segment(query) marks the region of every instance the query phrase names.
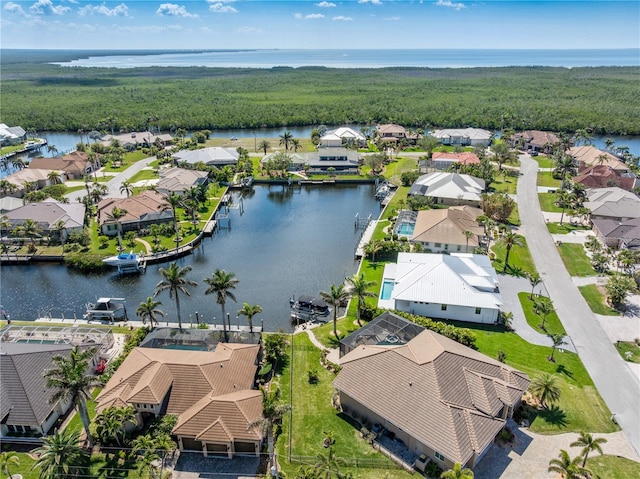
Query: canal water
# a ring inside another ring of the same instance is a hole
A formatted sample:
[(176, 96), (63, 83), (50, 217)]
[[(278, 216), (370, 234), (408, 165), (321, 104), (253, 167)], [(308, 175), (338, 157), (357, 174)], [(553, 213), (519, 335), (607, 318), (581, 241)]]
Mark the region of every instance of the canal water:
[[(329, 289), (331, 283), (339, 284), (358, 269), (353, 255), (361, 232), (354, 227), (356, 213), (363, 217), (380, 215), (380, 207), (374, 196), (374, 185), (313, 186), (293, 189), (281, 186), (256, 185), (251, 194), (243, 199), (243, 214), (240, 208), (231, 210), (231, 228), (218, 230), (212, 238), (206, 238), (194, 254), (178, 260), (180, 265), (194, 268), (188, 276), (200, 284), (191, 290), (191, 297), (181, 296), (181, 309), (183, 322), (195, 321), (195, 311), (208, 322), (220, 320), (221, 310), (213, 295), (204, 295), (207, 284), (202, 281), (219, 268), (235, 273), (239, 283), (234, 293), (238, 301), (227, 300), (226, 311), (232, 314), (232, 325), (243, 302), (261, 305), (264, 312), (253, 318), (257, 325), (263, 318), (265, 330), (291, 330), (289, 299), (292, 295), (308, 294), (312, 296)], [(0, 301), (12, 318), (30, 320), (44, 316), (72, 318), (74, 314), (80, 319), (85, 311), (85, 304), (100, 297), (125, 297), (129, 316), (134, 320), (136, 307), (153, 293), (161, 277), (158, 269), (168, 264), (148, 265), (146, 273), (138, 276), (119, 277), (116, 273), (84, 275), (57, 264), (1, 266)], [(165, 291), (158, 296), (167, 320), (176, 322), (175, 303)], [(240, 324), (246, 324), (246, 320), (240, 316)], [(237, 195), (234, 202), (240, 204)]]

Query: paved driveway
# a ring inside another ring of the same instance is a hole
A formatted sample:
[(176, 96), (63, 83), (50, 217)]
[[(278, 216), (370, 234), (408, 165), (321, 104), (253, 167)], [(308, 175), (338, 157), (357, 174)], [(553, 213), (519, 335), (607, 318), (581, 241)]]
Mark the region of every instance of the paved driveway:
[(205, 457), (201, 454), (195, 453), (181, 453), (173, 472), (172, 479), (240, 479), (262, 477), (257, 474), (259, 466), (259, 458), (253, 457), (236, 457), (232, 460), (221, 458)]

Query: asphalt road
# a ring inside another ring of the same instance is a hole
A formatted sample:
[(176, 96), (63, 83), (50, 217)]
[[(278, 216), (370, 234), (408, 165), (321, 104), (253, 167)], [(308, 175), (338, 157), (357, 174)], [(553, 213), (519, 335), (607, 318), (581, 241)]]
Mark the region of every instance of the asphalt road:
[(571, 338), (582, 361), (604, 400), (636, 451), (640, 453), (640, 382), (617, 352), (608, 336), (601, 327), (567, 272), (545, 223), (538, 199), (536, 182), (538, 164), (527, 155), (520, 155), (521, 167), (521, 175), (518, 182), (517, 195), (519, 211), (522, 224), (522, 231), (526, 238), (536, 267), (552, 300), (558, 315), (568, 334)]

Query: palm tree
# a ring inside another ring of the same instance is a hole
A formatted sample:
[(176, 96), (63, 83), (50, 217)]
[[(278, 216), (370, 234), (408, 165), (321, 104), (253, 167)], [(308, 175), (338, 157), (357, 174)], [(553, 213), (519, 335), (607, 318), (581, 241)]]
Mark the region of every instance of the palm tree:
[(125, 193), (128, 198), (133, 192), (133, 184), (128, 180), (124, 180), (121, 184), (120, 188), (119, 189), (120, 193)]
[(340, 470), (340, 468), (347, 465), (345, 461), (335, 456), (335, 453), (333, 447), (329, 447), (326, 455), (322, 454), (318, 454), (314, 468), (319, 479), (341, 479), (344, 477)]
[(262, 139), (261, 142), (258, 143), (258, 150), (262, 150), (264, 153), (264, 155), (266, 155), (268, 150), (270, 147), (270, 143), (266, 140)]
[(34, 248), (35, 248), (35, 238), (40, 236), (41, 231), (42, 233), (42, 228), (37, 222), (32, 219), (26, 219), (22, 225), (18, 227), (18, 234), (30, 239)]
[(566, 178), (567, 175), (573, 176), (576, 172), (575, 159), (573, 156), (562, 153), (560, 156), (556, 157), (556, 166), (553, 172), (561, 176), (562, 182), (561, 186), (561, 190), (565, 190)]
[(48, 153), (50, 153), (53, 155), (51, 156), (56, 156), (58, 152), (58, 149), (52, 144), (48, 144), (46, 148)]
[[(221, 306), (222, 314), (222, 320), (225, 321), (225, 306), (227, 297), (237, 302), (235, 295), (230, 290), (235, 289), (239, 281), (236, 277), (234, 273), (219, 269), (216, 269), (213, 273), (211, 277), (204, 280), (209, 286), (205, 292), (205, 294), (216, 294), (216, 302)], [(230, 329), (230, 319), (227, 323)]]
[(288, 132), (290, 131), (286, 131), (281, 135), (279, 136), (280, 140), (279, 143), (280, 145), (284, 145), (285, 149), (285, 151), (288, 151), (290, 142), (292, 141), (293, 137), (292, 133)]
[(323, 300), (334, 307), (333, 328), (334, 337), (338, 340), (337, 323), (337, 313), (340, 306), (343, 302), (347, 300), (349, 296), (349, 292), (344, 289), (344, 284), (337, 286), (335, 284), (331, 284), (329, 292), (320, 291), (320, 295)]
[(240, 310), (238, 310), (238, 314), (246, 317), (249, 324), (250, 332), (253, 332), (253, 326), (252, 319), (255, 315), (260, 313), (263, 311), (261, 305), (250, 305), (249, 303), (245, 302)]
[(17, 453), (13, 451), (8, 451), (0, 453), (0, 474), (4, 475), (5, 474), (9, 474), (9, 479), (14, 478), (10, 470), (10, 467), (19, 467), (20, 463), (19, 457)]
[(180, 268), (176, 262), (172, 262), (168, 268), (160, 268), (159, 271), (163, 278), (156, 286), (154, 297), (163, 291), (168, 290), (171, 299), (175, 299), (179, 329), (182, 329), (181, 315), (180, 310), (180, 293), (190, 297), (189, 286), (198, 286), (196, 282), (185, 277), (193, 269), (189, 266)]
[(558, 378), (555, 374), (547, 373), (541, 373), (533, 378), (529, 387), (530, 391), (539, 401), (541, 406), (546, 409), (548, 402), (554, 402), (559, 400), (561, 392), (558, 382)]
[(140, 317), (143, 324), (146, 325), (147, 319), (150, 324), (152, 329), (159, 324), (158, 317), (159, 316), (165, 317), (165, 313), (157, 307), (163, 304), (159, 301), (154, 301), (153, 297), (149, 296), (145, 301), (140, 303), (140, 304), (136, 310), (136, 315)]
[(550, 357), (549, 356), (549, 361), (554, 361), (554, 354), (556, 349), (560, 346), (567, 343), (564, 341), (565, 335), (560, 333), (556, 333), (548, 335), (552, 341), (552, 353)]
[(119, 248), (119, 250), (122, 250), (121, 230), (121, 226), (120, 219), (127, 215), (128, 212), (124, 209), (114, 206), (111, 212), (107, 213), (106, 217), (108, 221), (113, 221), (116, 223), (117, 237)]
[(32, 469), (40, 469), (39, 476), (40, 479), (65, 479), (76, 476), (85, 474), (89, 465), (90, 458), (89, 453), (78, 445), (79, 437), (79, 432), (68, 432), (68, 429), (42, 438), (43, 445), (33, 451), (39, 456)]
[(474, 474), (472, 470), (468, 468), (463, 469), (460, 463), (455, 463), (453, 468), (443, 472), (440, 477), (443, 479), (474, 479)]
[(47, 178), (49, 181), (51, 185), (56, 185), (62, 183), (62, 181), (60, 177), (60, 173), (56, 171), (52, 170), (47, 174)]
[(474, 235), (474, 233), (468, 230), (463, 231), (466, 241), (465, 252), (468, 252), (468, 245), (469, 241)]
[(537, 272), (531, 273), (528, 272), (526, 275), (530, 283), (532, 288), (529, 300), (533, 300), (535, 287), (542, 282), (542, 280), (540, 276)]
[(505, 246), (506, 251), (505, 256), (505, 260), (503, 269), (503, 273), (506, 272), (508, 265), (510, 253), (512, 248), (515, 246), (523, 247), (523, 243), (521, 237), (512, 231), (509, 231), (503, 235), (499, 241), (499, 242)]
[(291, 141), (293, 151), (296, 152), (301, 148), (301, 145), (300, 140), (294, 138)]
[(122, 446), (124, 442), (126, 434), (125, 427), (126, 423), (136, 424), (136, 419), (134, 410), (132, 406), (122, 407), (111, 406), (102, 411), (95, 419), (96, 431), (96, 435), (102, 444), (111, 444), (115, 442), (118, 446)]
[(542, 316), (542, 322), (540, 326), (541, 329), (545, 330), (545, 324), (547, 315), (554, 311), (553, 302), (548, 298), (544, 297), (535, 303), (534, 309), (537, 314)]
[(175, 235), (176, 249), (178, 249), (179, 245), (178, 219), (177, 212), (177, 208), (182, 206), (182, 197), (173, 191), (172, 193), (164, 196), (165, 202), (164, 206), (171, 209), (173, 214)]
[(82, 351), (76, 345), (71, 351), (68, 358), (58, 355), (52, 358), (54, 368), (44, 372), (47, 387), (56, 390), (50, 399), (50, 403), (56, 403), (60, 401), (69, 402), (74, 405), (80, 416), (86, 434), (89, 447), (93, 446), (93, 441), (89, 427), (90, 421), (86, 401), (91, 399), (91, 392), (93, 388), (101, 384), (97, 377), (89, 373), (90, 369), (89, 361), (96, 355), (96, 349), (86, 349)]
[(272, 459), (274, 442), (273, 426), (281, 421), (284, 414), (291, 410), (291, 405), (280, 403), (280, 390), (277, 386), (273, 386), (273, 391), (269, 392), (263, 387), (259, 388), (262, 394), (262, 417), (253, 421), (248, 425), (248, 429), (253, 429), (260, 427), (263, 435), (267, 437), (268, 450), (270, 459)]
[(367, 256), (371, 256), (371, 262), (375, 264), (375, 255), (382, 250), (383, 244), (381, 240), (376, 240), (374, 239), (365, 245), (364, 251)]
[(559, 473), (565, 479), (588, 479), (590, 477), (590, 471), (579, 465), (581, 459), (580, 455), (572, 459), (566, 450), (561, 450), (558, 459), (553, 459), (549, 461), (548, 472), (552, 472)]
[(361, 325), (361, 315), (362, 307), (365, 302), (367, 297), (375, 297), (376, 294), (368, 290), (378, 284), (374, 281), (367, 281), (364, 276), (364, 272), (359, 275), (354, 275), (346, 280), (349, 286), (349, 293), (352, 297), (356, 297), (358, 299), (357, 314), (357, 319), (358, 325)]
[(603, 453), (601, 445), (607, 443), (607, 439), (603, 438), (594, 438), (590, 433), (582, 432), (577, 440), (570, 444), (571, 447), (583, 447), (581, 454), (583, 458), (582, 467), (585, 468), (589, 453), (593, 451), (597, 451), (601, 456)]

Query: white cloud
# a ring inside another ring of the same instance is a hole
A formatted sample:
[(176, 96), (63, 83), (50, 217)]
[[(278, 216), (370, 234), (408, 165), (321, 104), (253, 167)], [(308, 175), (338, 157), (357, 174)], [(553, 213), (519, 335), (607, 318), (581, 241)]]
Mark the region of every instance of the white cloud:
[(380, 5), (383, 3), (379, 0), (358, 0), (358, 3), (361, 4), (365, 4), (370, 3), (374, 5)]
[(323, 1), (314, 5), (321, 8), (329, 8), (336, 7), (336, 4), (331, 2)]
[(460, 10), (466, 8), (466, 6), (462, 3), (455, 3), (450, 0), (439, 0), (433, 4), (436, 6), (452, 8), (456, 10)]
[(400, 19), (400, 17), (396, 16), (392, 16), (394, 17), (388, 17), (384, 18), (384, 20), (389, 21), (399, 21)]
[(5, 5), (4, 9), (9, 12), (18, 14), (22, 15), (26, 14), (25, 13), (21, 6), (13, 2), (9, 2)]
[(345, 16), (336, 16), (331, 20), (336, 21), (353, 21), (353, 18)]
[(178, 4), (164, 3), (166, 4), (161, 4), (156, 12), (157, 15), (164, 15), (169, 16), (189, 18), (197, 18), (200, 16), (188, 12), (185, 6), (177, 5)]
[(61, 6), (54, 6), (51, 0), (39, 0), (31, 6), (29, 8), (30, 11), (35, 14), (47, 14), (62, 15), (71, 10), (71, 7)]
[(216, 13), (236, 13), (239, 11), (228, 3), (232, 3), (236, 0), (206, 0), (210, 5), (209, 10)]
[(128, 6), (123, 3), (111, 9), (108, 8), (105, 4), (97, 6), (88, 5), (78, 10), (78, 14), (82, 16), (89, 15), (100, 15), (110, 17), (125, 17), (129, 16)]
[(300, 13), (295, 13), (293, 18), (300, 19), (319, 19), (324, 18), (324, 14), (310, 14), (304, 15)]
[(264, 33), (264, 30), (254, 27), (244, 26), (237, 29), (237, 33), (244, 34), (260, 34)]

